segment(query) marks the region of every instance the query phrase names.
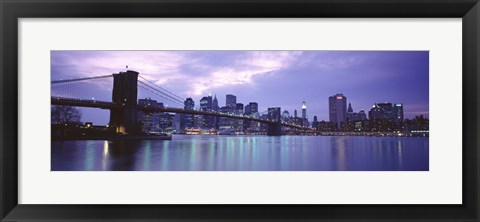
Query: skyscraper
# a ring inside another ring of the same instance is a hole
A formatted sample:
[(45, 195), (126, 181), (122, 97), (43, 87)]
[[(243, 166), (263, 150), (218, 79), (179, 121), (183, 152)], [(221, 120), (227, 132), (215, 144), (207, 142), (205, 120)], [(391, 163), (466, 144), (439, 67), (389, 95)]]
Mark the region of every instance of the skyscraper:
[(251, 108), (250, 104), (248, 104), (245, 106), (244, 113), (246, 115), (251, 115)]
[[(184, 130), (185, 128), (189, 128), (193, 127), (194, 123), (194, 116), (191, 114), (184, 114), (183, 119), (183, 120), (181, 123), (181, 129)], [(184, 109), (187, 110), (193, 110), (194, 108), (194, 102), (192, 98), (187, 98), (184, 102)]]
[(394, 121), (401, 122), (404, 120), (403, 104), (399, 103), (395, 104), (394, 105), (394, 111), (396, 120)]
[[(140, 122), (141, 129), (140, 129), (142, 133), (156, 133), (160, 132), (160, 117), (162, 113), (151, 112), (147, 112), (139, 111), (137, 117), (139, 124)], [(155, 100), (153, 100), (149, 98), (144, 98), (146, 99), (139, 99), (138, 102), (138, 106), (145, 107), (149, 107), (156, 108), (163, 107), (163, 103), (159, 103)]]
[(200, 110), (207, 111), (209, 110), (208, 97), (203, 97), (200, 101)]
[(342, 94), (337, 94), (329, 97), (329, 121), (331, 122), (335, 122), (338, 130), (339, 129), (340, 129), (342, 125), (342, 122), (345, 121), (346, 117), (347, 106), (346, 103), (347, 98)]
[[(203, 97), (200, 101), (200, 110), (205, 111), (211, 111), (211, 107), (212, 97), (210, 96), (206, 97)], [(213, 118), (210, 116), (203, 116), (203, 120), (205, 121), (203, 123), (204, 125), (200, 127), (202, 128), (212, 128), (213, 126)]]
[(254, 102), (250, 102), (249, 104), (250, 108), (252, 114), (257, 113), (258, 113), (258, 103)]
[(313, 128), (317, 128), (318, 125), (318, 121), (317, 116), (314, 116), (313, 120), (312, 125)]
[(288, 122), (290, 118), (290, 115), (288, 111), (286, 110), (285, 109), (282, 115), (282, 119), (284, 122)]
[(212, 102), (212, 110), (215, 111), (219, 111), (219, 107), (218, 102), (216, 95), (215, 96)]
[[(258, 104), (255, 102), (251, 102), (247, 105), (245, 105), (245, 111), (244, 113), (245, 115), (258, 116)], [(248, 131), (253, 132), (258, 129), (259, 123), (254, 121), (245, 120), (244, 123), (244, 130)]]
[(302, 125), (306, 127), (310, 126), (309, 125), (309, 122), (307, 116), (307, 108), (306, 103), (304, 100), (302, 103)]
[(302, 119), (307, 119), (306, 103), (304, 100), (302, 103)]
[[(219, 108), (220, 109), (218, 104), (218, 100), (215, 94), (213, 101), (212, 99), (212, 110), (216, 112), (219, 112)], [(215, 116), (214, 118), (213, 116), (213, 128), (218, 129), (218, 122), (219, 118)]]
[(171, 134), (173, 129), (173, 122), (174, 114), (166, 113), (160, 113), (159, 116), (159, 128), (161, 133), (166, 133)]
[(236, 108), (236, 96), (229, 94), (227, 94), (226, 97), (226, 106), (231, 108), (234, 109)]
[(244, 105), (241, 103), (236, 103), (235, 113), (239, 114), (243, 114)]
[(349, 103), (347, 113), (353, 113), (353, 109), (351, 105), (351, 103)]

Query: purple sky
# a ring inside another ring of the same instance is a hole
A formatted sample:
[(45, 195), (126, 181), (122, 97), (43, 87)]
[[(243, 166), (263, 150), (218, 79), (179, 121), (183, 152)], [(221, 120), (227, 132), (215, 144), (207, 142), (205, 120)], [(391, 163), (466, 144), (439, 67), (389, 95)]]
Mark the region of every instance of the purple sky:
[[(192, 97), (197, 105), (202, 97), (207, 95), (209, 90), (218, 98), (220, 106), (225, 106), (225, 94), (236, 94), (238, 103), (258, 102), (261, 112), (269, 107), (279, 106), (293, 114), (294, 108), (301, 114), (301, 104), (304, 99), (307, 103), (307, 112), (310, 122), (315, 114), (319, 120), (328, 120), (328, 97), (338, 93), (344, 93), (356, 113), (363, 108), (367, 113), (375, 102), (404, 103), (405, 118), (412, 118), (417, 115), (428, 116), (429, 108), (429, 51), (51, 51), (51, 80), (107, 75), (126, 70), (126, 64), (132, 70), (138, 71), (141, 75), (183, 98)], [(110, 101), (113, 78), (72, 85), (60, 85), (52, 86), (52, 95), (59, 95)], [(94, 109), (82, 109), (83, 115), (82, 121), (92, 121), (96, 124), (108, 124), (109, 111)], [(139, 88), (139, 98), (148, 97), (159, 98)], [(164, 100), (160, 101), (173, 107), (177, 105)]]

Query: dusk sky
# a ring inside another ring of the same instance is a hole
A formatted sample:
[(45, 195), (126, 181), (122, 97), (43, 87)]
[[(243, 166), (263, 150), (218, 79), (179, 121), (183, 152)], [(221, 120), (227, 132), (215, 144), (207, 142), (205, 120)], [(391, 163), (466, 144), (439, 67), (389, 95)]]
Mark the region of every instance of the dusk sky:
[[(354, 111), (365, 110), (367, 114), (373, 104), (382, 102), (403, 103), (405, 118), (412, 118), (418, 115), (428, 116), (429, 108), (429, 51), (424, 51), (51, 51), (51, 80), (107, 75), (125, 71), (128, 64), (128, 70), (138, 71), (142, 76), (183, 98), (193, 97), (196, 107), (202, 97), (212, 90), (212, 96), (216, 95), (220, 106), (225, 106), (225, 94), (237, 95), (237, 102), (246, 105), (250, 102), (258, 102), (260, 112), (270, 107), (281, 106), (282, 112), (287, 109), (292, 116), (295, 108), (301, 116), (301, 104), (304, 99), (307, 104), (307, 114), (310, 121), (317, 115), (319, 121), (323, 120), (328, 121), (328, 97), (342, 92), (347, 98), (347, 103), (351, 103)], [(111, 94), (113, 78), (52, 86), (52, 96), (65, 96), (106, 101), (111, 101)], [(95, 125), (108, 124), (109, 112), (105, 110), (82, 108), (82, 122), (93, 121)], [(139, 88), (139, 98), (150, 97), (171, 106), (180, 107)]]

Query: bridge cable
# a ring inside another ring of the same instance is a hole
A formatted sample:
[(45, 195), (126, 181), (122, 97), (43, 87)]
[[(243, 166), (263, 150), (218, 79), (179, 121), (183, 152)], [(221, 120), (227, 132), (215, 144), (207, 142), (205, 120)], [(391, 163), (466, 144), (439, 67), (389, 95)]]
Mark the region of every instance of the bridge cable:
[(74, 79), (58, 80), (51, 81), (51, 84), (68, 83), (71, 82), (75, 82), (88, 80), (104, 78), (110, 77), (114, 77), (113, 76), (111, 73), (110, 75), (96, 76), (92, 77), (78, 78)]
[(139, 84), (138, 86), (156, 95), (166, 99), (172, 102), (182, 105), (184, 105), (183, 102), (181, 102), (177, 100), (175, 100), (161, 93), (157, 92), (157, 90), (156, 90), (150, 86), (140, 81), (138, 82), (142, 84)]
[(153, 87), (140, 80), (138, 80), (138, 82), (151, 89), (163, 95), (162, 97), (167, 97), (172, 100), (174, 100), (179, 103), (182, 103), (183, 105), (183, 101), (179, 99), (173, 97)]
[(182, 103), (185, 99), (179, 96), (178, 96), (172, 92), (163, 88), (164, 87), (159, 86), (155, 83), (151, 81), (140, 75), (139, 76), (139, 77), (145, 80), (149, 83), (165, 91), (173, 96), (178, 98), (178, 99), (182, 100)]

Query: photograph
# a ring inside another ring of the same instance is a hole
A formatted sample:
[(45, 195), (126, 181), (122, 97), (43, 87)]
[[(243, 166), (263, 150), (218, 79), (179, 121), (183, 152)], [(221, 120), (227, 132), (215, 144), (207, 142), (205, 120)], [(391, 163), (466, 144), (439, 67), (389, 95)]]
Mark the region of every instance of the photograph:
[(51, 171), (429, 171), (429, 51), (296, 50), (203, 50), (181, 51), (141, 50), (137, 51), (107, 50), (51, 50), (50, 54), (51, 134)]

